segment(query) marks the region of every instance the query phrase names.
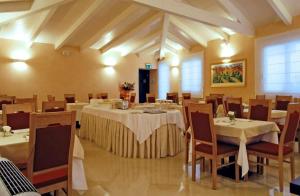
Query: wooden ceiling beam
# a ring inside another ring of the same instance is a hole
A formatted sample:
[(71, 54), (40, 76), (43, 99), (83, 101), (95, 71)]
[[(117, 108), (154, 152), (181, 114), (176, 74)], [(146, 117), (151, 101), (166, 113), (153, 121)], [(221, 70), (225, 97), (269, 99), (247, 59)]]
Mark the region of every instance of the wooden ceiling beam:
[(160, 44), (158, 44), (160, 43), (156, 44), (144, 49), (145, 50), (140, 51), (139, 55), (140, 54), (151, 54), (159, 50), (160, 48)]
[(180, 45), (184, 48), (188, 50), (190, 49), (190, 46), (182, 40), (172, 33), (170, 31), (168, 34), (168, 39), (169, 39), (174, 42)]
[(267, 0), (270, 5), (273, 9), (283, 22), (287, 25), (291, 25), (292, 23), (292, 16), (289, 12), (286, 7), (281, 0)]
[(55, 49), (58, 49), (62, 47), (67, 41), (71, 39), (73, 35), (81, 29), (92, 17), (101, 4), (105, 1), (103, 0), (95, 0), (81, 15), (65, 32), (62, 36), (59, 37), (55, 44)]
[(150, 42), (155, 43), (156, 39), (158, 39), (158, 38), (160, 34), (160, 29), (157, 29), (146, 36), (140, 41), (139, 42), (139, 43), (135, 45), (135, 48), (129, 53), (139, 53), (139, 51), (140, 51), (146, 47), (147, 47), (147, 44), (152, 43)]
[(33, 3), (33, 0), (3, 0), (1, 1), (0, 2), (0, 12), (14, 12), (30, 10)]
[(170, 22), (169, 21), (169, 14), (165, 14), (163, 20), (162, 29), (160, 43), (160, 55), (159, 53), (160, 58), (166, 57), (165, 56), (165, 51), (164, 51), (165, 49), (167, 37), (169, 26)]
[(230, 20), (226, 18), (217, 15), (211, 12), (198, 8), (196, 8), (192, 6), (185, 3), (173, 1), (174, 0), (132, 0), (135, 2), (142, 5), (162, 10), (169, 13), (190, 19), (195, 21), (212, 25), (220, 27), (225, 27), (233, 30), (233, 31), (248, 35), (254, 35), (254, 29), (249, 28), (249, 26), (244, 25), (238, 22)]

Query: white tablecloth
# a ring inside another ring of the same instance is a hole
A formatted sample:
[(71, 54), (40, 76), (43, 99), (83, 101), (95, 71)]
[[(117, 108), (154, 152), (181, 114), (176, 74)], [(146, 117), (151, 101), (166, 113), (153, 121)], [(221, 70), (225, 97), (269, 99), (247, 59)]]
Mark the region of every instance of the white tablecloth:
[(215, 126), (218, 137), (218, 140), (235, 144), (239, 146), (238, 163), (242, 168), (242, 177), (249, 171), (249, 166), (246, 147), (247, 144), (259, 141), (265, 141), (273, 143), (278, 144), (278, 133), (280, 131), (275, 122), (260, 121), (256, 121), (245, 119), (237, 119), (232, 125), (227, 117), (219, 118), (214, 119)]
[(79, 121), (80, 123), (81, 116), (81, 112), (84, 107), (90, 104), (88, 103), (81, 102), (78, 102), (74, 103), (67, 103), (67, 111), (76, 111), (76, 121)]
[[(72, 181), (73, 189), (82, 191), (88, 189), (85, 176), (84, 167), (83, 169), (84, 152), (83, 148), (77, 136), (75, 135), (74, 145), (73, 158)], [(23, 143), (27, 143), (29, 140), (29, 136), (28, 138), (29, 130), (27, 129), (23, 129), (25, 130), (20, 130), (20, 133), (16, 133), (12, 135), (7, 137), (3, 137), (3, 133), (1, 133), (0, 140), (0, 148), (5, 146), (22, 144)]]
[(108, 109), (100, 107), (94, 105), (90, 105), (85, 107), (82, 111), (83, 113), (92, 114), (99, 117), (116, 121), (121, 123), (131, 130), (136, 136), (139, 143), (142, 143), (149, 138), (154, 131), (159, 128), (163, 125), (170, 124), (174, 124), (181, 129), (184, 130), (184, 123), (182, 113), (178, 110), (169, 110), (165, 113), (155, 114), (151, 114), (145, 113), (141, 110), (130, 110)]

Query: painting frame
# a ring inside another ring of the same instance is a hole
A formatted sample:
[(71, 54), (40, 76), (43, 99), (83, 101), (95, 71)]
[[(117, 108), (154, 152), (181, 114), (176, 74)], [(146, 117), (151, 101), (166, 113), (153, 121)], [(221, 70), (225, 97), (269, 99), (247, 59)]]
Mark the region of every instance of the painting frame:
[[(246, 85), (246, 59), (243, 59), (239, 60), (234, 60), (230, 62), (226, 63), (217, 63), (211, 64), (210, 68), (211, 70), (211, 87), (242, 87)], [(216, 76), (216, 68), (220, 68), (221, 71), (227, 68), (229, 72), (232, 72), (235, 68), (235, 72), (233, 77), (231, 76), (221, 76), (219, 73), (219, 76)], [(225, 82), (220, 82), (220, 80), (224, 81), (228, 80), (227, 77), (231, 81)]]

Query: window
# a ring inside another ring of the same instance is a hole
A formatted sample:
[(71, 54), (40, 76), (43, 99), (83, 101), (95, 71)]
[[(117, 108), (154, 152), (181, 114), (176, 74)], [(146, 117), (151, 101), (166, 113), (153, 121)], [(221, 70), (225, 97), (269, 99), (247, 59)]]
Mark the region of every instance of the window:
[(267, 94), (300, 94), (300, 39), (296, 40), (278, 44), (268, 45), (262, 48), (262, 68), (263, 74), (262, 87), (262, 91)]
[(203, 92), (203, 88), (202, 81), (203, 81), (202, 76), (202, 61), (200, 57), (192, 57), (187, 59), (182, 62), (181, 71), (181, 91), (184, 92), (190, 92), (192, 95), (197, 97), (202, 96)]
[(165, 99), (166, 97), (166, 93), (169, 92), (170, 88), (170, 79), (169, 81), (170, 74), (169, 65), (165, 62), (163, 62), (159, 64), (158, 71), (158, 94), (160, 95), (158, 95), (160, 99)]

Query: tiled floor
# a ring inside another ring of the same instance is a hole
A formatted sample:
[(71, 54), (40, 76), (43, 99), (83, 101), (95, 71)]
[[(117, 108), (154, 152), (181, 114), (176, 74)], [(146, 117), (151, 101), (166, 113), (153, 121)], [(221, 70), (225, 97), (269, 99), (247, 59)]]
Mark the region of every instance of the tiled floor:
[[(241, 196), (254, 195), (258, 196), (263, 195), (273, 195), (273, 188), (278, 186), (278, 177), (276, 168), (267, 168), (265, 174), (261, 176), (251, 176), (247, 182), (241, 181), (240, 183), (236, 183), (232, 180), (222, 177), (218, 177), (218, 190), (211, 190), (211, 178), (208, 172), (202, 174), (200, 179), (199, 167), (197, 167), (197, 172), (196, 182), (192, 182), (191, 177), (191, 166), (186, 167), (183, 163), (184, 159), (183, 152), (175, 157), (150, 160), (144, 159), (128, 159), (119, 157), (108, 152), (87, 141), (81, 140), (85, 150), (85, 161), (84, 161), (89, 190), (81, 195), (88, 196), (167, 196), (205, 195), (208, 196), (220, 195)], [(286, 165), (285, 180), (286, 192), (288, 192), (288, 183), (290, 176), (288, 163)], [(296, 176), (300, 176), (300, 155), (296, 154)], [(284, 194), (279, 194), (276, 190), (274, 195), (289, 195), (288, 193)], [(74, 195), (79, 195), (76, 191)]]

